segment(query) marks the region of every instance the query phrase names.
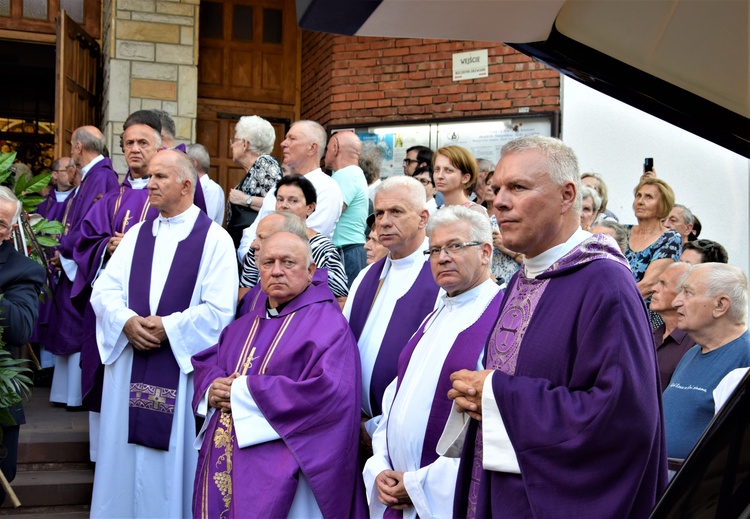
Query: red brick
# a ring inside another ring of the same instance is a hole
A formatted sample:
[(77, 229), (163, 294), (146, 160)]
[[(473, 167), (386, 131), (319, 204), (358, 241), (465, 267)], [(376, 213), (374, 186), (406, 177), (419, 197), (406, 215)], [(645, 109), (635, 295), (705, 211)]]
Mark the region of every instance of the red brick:
[(508, 93), (508, 97), (512, 99), (527, 98), (531, 97), (530, 96), (530, 91), (528, 90), (510, 90)]

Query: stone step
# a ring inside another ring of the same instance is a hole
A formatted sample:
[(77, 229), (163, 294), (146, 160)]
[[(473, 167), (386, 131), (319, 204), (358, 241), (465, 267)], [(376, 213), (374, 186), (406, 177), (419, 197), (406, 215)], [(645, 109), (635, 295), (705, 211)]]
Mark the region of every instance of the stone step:
[[(11, 484), (20, 501), (22, 506), (15, 510), (20, 513), (23, 509), (35, 507), (55, 507), (73, 505), (90, 505), (94, 478), (92, 469), (80, 470), (28, 471), (19, 471)], [(7, 497), (2, 509), (12, 508), (10, 501)]]
[(16, 509), (10, 508), (4, 508), (0, 509), (0, 517), (9, 518), (27, 519), (44, 517), (44, 519), (89, 519), (90, 505), (71, 505), (69, 506), (37, 507), (27, 507), (23, 506)]

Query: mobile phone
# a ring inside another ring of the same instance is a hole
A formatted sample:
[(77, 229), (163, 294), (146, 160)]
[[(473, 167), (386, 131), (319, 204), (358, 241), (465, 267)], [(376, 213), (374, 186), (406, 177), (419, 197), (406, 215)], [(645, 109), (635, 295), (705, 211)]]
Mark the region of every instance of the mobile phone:
[(644, 163), (644, 168), (643, 166), (644, 173), (648, 172), (653, 171), (654, 162), (653, 158), (645, 158)]

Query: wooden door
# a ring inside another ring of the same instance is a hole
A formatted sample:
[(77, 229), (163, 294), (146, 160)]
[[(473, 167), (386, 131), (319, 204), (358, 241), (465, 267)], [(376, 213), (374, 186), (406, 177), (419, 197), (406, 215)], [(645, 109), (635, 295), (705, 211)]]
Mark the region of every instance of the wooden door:
[(300, 106), (300, 51), (301, 33), (296, 22), (294, 0), (201, 0), (199, 33), (197, 142), (206, 146), (211, 158), (211, 176), (226, 192), (237, 185), (246, 172), (233, 163), (229, 146), (237, 120), (243, 115), (257, 115), (266, 119), (275, 127), (277, 139), (272, 154), (277, 158), (281, 158), (279, 146), (291, 123), (299, 118)]
[(58, 20), (55, 109), (55, 156), (69, 156), (72, 132), (80, 126), (89, 125), (100, 126), (101, 89), (101, 54), (99, 45), (85, 30), (74, 21), (62, 10)]

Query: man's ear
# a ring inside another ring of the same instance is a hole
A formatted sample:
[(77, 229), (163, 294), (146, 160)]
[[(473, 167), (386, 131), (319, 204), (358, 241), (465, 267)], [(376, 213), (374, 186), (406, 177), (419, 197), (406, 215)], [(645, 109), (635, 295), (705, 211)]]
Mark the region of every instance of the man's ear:
[(731, 300), (725, 295), (718, 295), (714, 300), (714, 306), (712, 314), (714, 318), (718, 318), (726, 314), (726, 313), (731, 307)]

